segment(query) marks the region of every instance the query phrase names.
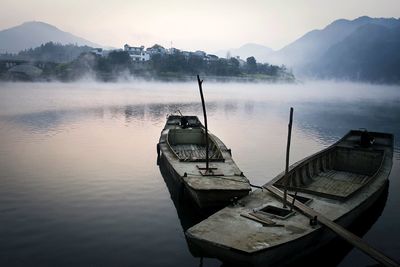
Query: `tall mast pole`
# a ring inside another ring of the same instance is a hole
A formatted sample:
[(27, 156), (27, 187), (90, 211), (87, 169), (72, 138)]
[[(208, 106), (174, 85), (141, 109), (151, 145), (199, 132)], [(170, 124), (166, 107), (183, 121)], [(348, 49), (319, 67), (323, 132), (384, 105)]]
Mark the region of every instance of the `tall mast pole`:
[(205, 133), (206, 151), (206, 173), (210, 172), (209, 171), (209, 159), (208, 142), (209, 144), (208, 135), (208, 130), (207, 119), (205, 103), (203, 94), (202, 87), (203, 80), (200, 80), (199, 74), (198, 76), (197, 74), (197, 79), (199, 87), (202, 104), (204, 118), (205, 128)]
[(287, 190), (289, 183), (288, 170), (289, 172), (289, 156), (290, 152), (291, 136), (292, 129), (293, 113), (293, 107), (291, 107), (290, 110), (290, 115), (288, 127), (287, 147), (286, 150), (286, 157), (285, 176), (284, 197), (284, 200), (283, 207), (286, 208), (287, 196)]

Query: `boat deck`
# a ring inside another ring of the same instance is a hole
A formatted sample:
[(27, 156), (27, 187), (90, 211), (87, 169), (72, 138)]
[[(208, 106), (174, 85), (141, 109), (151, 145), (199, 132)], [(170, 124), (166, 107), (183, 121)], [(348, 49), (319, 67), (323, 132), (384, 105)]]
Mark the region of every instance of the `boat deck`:
[[(223, 142), (213, 134), (209, 133), (210, 141), (209, 149), (210, 161), (210, 167), (214, 173), (213, 175), (205, 175), (202, 172), (205, 166), (205, 156), (206, 148), (205, 144), (201, 142), (197, 142), (202, 131), (201, 129), (181, 129), (176, 125), (170, 126), (165, 128), (161, 134), (159, 145), (162, 156), (168, 164), (168, 166), (185, 184), (189, 188), (194, 190), (207, 192), (240, 191), (239, 196), (244, 191), (251, 191), (248, 179), (245, 177), (232, 158), (230, 152)], [(175, 140), (167, 141), (173, 135), (172, 139), (177, 137), (181, 140)], [(172, 133), (170, 136), (170, 130)]]
[(309, 191), (315, 194), (326, 195), (333, 195), (344, 198), (364, 185), (365, 181), (367, 181), (370, 176), (366, 175), (343, 171), (330, 170), (325, 172), (321, 172), (317, 175), (313, 177), (313, 181), (307, 185), (301, 185), (297, 187), (302, 191), (305, 192)]
[[(236, 205), (230, 205), (214, 214), (186, 231), (186, 235), (190, 243), (210, 257), (216, 257), (224, 261), (236, 263), (241, 263), (253, 266), (272, 266), (276, 263), (289, 260), (288, 255), (295, 257), (307, 250), (312, 251), (320, 244), (331, 241), (334, 236), (332, 232), (321, 229), (321, 223), (312, 224), (310, 220), (314, 216), (324, 220), (324, 224), (330, 221), (338, 223), (346, 227), (372, 205), (383, 191), (392, 167), (393, 145), (393, 136), (389, 134), (373, 133), (374, 137), (378, 137), (372, 147), (362, 148), (356, 146), (358, 138), (348, 138), (361, 133), (357, 131), (351, 131), (342, 139), (330, 147), (306, 158), (292, 165), (287, 175), (283, 172), (260, 188), (238, 201)], [(289, 206), (283, 209), (282, 190), (270, 190), (278, 187), (283, 188), (287, 182)], [(329, 227), (344, 236), (349, 235), (331, 223)], [(289, 209), (291, 205), (295, 205), (295, 213)], [(293, 202), (292, 196), (296, 193), (297, 202)], [(302, 197), (304, 201), (297, 197)]]
[(284, 188), (287, 180), (287, 185), (291, 190), (322, 196), (327, 198), (338, 199), (344, 201), (350, 197), (371, 181), (376, 173), (380, 168), (384, 158), (384, 154), (383, 150), (373, 150), (356, 147), (352, 148), (336, 146), (308, 158), (300, 163), (296, 164), (289, 171), (287, 177), (283, 174), (275, 183), (276, 187)]
[[(180, 159), (184, 161), (206, 160), (206, 147), (205, 145), (195, 144), (179, 144), (177, 145), (171, 145), (171, 147), (175, 152)], [(219, 158), (217, 154), (218, 153), (213, 153), (213, 152), (210, 148), (209, 151), (209, 158), (211, 159), (215, 159)]]

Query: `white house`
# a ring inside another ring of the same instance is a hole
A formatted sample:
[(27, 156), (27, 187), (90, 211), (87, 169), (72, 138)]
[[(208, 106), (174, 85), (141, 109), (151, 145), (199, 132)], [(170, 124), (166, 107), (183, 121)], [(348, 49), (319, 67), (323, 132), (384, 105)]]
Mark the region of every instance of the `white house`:
[(124, 51), (128, 52), (133, 61), (146, 61), (150, 60), (150, 54), (145, 51), (144, 50), (144, 46), (136, 47), (132, 47), (127, 44), (125, 44), (124, 47)]
[(157, 44), (156, 44), (151, 47), (146, 49), (146, 52), (152, 56), (152, 55), (159, 54), (163, 55), (167, 52), (165, 48)]
[(193, 54), (200, 57), (204, 58), (206, 55), (207, 54), (203, 51), (198, 50), (193, 53)]

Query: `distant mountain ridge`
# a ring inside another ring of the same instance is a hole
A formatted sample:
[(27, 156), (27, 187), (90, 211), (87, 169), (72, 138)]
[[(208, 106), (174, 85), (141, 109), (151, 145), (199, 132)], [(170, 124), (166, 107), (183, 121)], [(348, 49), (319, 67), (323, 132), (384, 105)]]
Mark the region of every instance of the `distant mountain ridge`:
[[(363, 16), (353, 20), (339, 19), (334, 21), (322, 29), (309, 31), (301, 37), (277, 51), (259, 49), (257, 54), (253, 49), (245, 49), (247, 45), (240, 48), (222, 51), (219, 55), (224, 57), (229, 50), (232, 57), (240, 54), (242, 59), (252, 55), (259, 61), (279, 65), (283, 64), (292, 69), (297, 77), (350, 80), (386, 83), (400, 83), (400, 18), (374, 18)], [(248, 52), (242, 56), (244, 51)]]
[(370, 23), (360, 27), (340, 42), (332, 46), (316, 61), (304, 66), (304, 71), (308, 72), (308, 76), (313, 76), (317, 78), (330, 78), (362, 81), (386, 83), (400, 83), (400, 26), (394, 27), (388, 27), (377, 24)]
[[(228, 54), (233, 57), (239, 56), (243, 60), (253, 55), (258, 62), (280, 65), (284, 64), (298, 76), (305, 76), (315, 78), (342, 79), (377, 82), (400, 83), (400, 18), (374, 18), (363, 16), (353, 20), (339, 19), (334, 21), (322, 29), (310, 31), (278, 51), (274, 51), (266, 46), (252, 43), (248, 43), (238, 48), (218, 51), (216, 55), (225, 58)], [(76, 44), (81, 46), (98, 47), (102, 46), (63, 31), (49, 24), (41, 22), (27, 22), (15, 27), (0, 31), (0, 54), (7, 52), (16, 53), (22, 50), (37, 47), (48, 42), (64, 44)]]
[(92, 42), (85, 39), (63, 31), (52, 25), (42, 22), (32, 21), (30, 22), (26, 22), (20, 25), (0, 31), (0, 53), (15, 53), (27, 49), (37, 47), (48, 42), (51, 42), (63, 44), (76, 44), (81, 46), (102, 47), (101, 45)]
[(333, 22), (321, 30), (314, 30), (307, 33), (300, 38), (276, 52), (268, 59), (273, 63), (281, 63), (294, 67), (295, 69), (311, 63), (320, 57), (334, 45), (342, 41), (357, 30), (361, 26), (368, 24), (375, 24), (390, 28), (400, 26), (400, 19), (390, 18), (372, 18), (365, 16), (352, 20), (340, 19)]

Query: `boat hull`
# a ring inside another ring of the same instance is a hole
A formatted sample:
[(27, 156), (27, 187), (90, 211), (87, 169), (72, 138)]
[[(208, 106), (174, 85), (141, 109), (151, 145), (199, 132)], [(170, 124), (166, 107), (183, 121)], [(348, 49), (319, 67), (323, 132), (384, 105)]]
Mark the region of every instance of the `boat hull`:
[[(204, 128), (196, 116), (176, 116), (174, 115), (167, 118), (167, 122), (161, 133), (160, 139), (157, 146), (158, 158), (158, 163), (163, 164), (169, 175), (175, 180), (175, 184), (182, 186), (184, 193), (192, 199), (197, 206), (203, 209), (223, 207), (238, 198), (248, 195), (251, 189), (248, 179), (243, 174), (232, 159), (231, 152), (219, 138), (208, 132), (209, 146), (207, 150), (204, 141), (205, 132)], [(206, 151), (209, 151), (209, 168), (206, 172)]]
[[(267, 208), (270, 207), (282, 210), (282, 200), (284, 193), (274, 186), (285, 177), (283, 172), (263, 186), (267, 190), (256, 190), (247, 197), (242, 199), (240, 205), (223, 209), (200, 223), (187, 230), (186, 235), (189, 243), (207, 256), (219, 258), (225, 262), (231, 262), (254, 266), (268, 266), (285, 263), (296, 260), (319, 249), (338, 237), (334, 232), (319, 224), (311, 224), (310, 219), (310, 213), (299, 208), (298, 204), (290, 204), (301, 211), (287, 216), (269, 213)], [(375, 143), (369, 147), (359, 148), (360, 131), (351, 131), (334, 145), (291, 165), (290, 170), (294, 178), (298, 178), (301, 182), (306, 180), (319, 181), (314, 178), (320, 174), (314, 171), (320, 166), (322, 171), (335, 167), (336, 162), (330, 159), (324, 162), (320, 156), (324, 156), (335, 147), (340, 147), (340, 152), (345, 151), (345, 156), (351, 155), (360, 155), (360, 150), (365, 152), (364, 159), (369, 168), (371, 155), (380, 155), (375, 159), (379, 162), (371, 166), (379, 166), (361, 182), (362, 186), (357, 187), (352, 191), (346, 191), (347, 195), (335, 192), (331, 188), (337, 188), (335, 183), (344, 184), (343, 177), (347, 179), (349, 175), (334, 177), (330, 186), (315, 192), (308, 191), (297, 194), (305, 201), (302, 205), (322, 217), (321, 221), (330, 220), (346, 228), (351, 225), (374, 205), (387, 187), (389, 175), (392, 167), (393, 147), (393, 135), (381, 133), (371, 133), (375, 138)], [(346, 162), (355, 163), (355, 167), (361, 166), (360, 161), (350, 160), (345, 157)], [(266, 213), (264, 221), (254, 220), (254, 217), (260, 216)], [(354, 150), (357, 154), (347, 153), (350, 149)], [(358, 182), (358, 176), (353, 176), (354, 182)]]
[[(192, 237), (190, 233), (186, 233), (188, 243), (191, 248), (196, 251), (200, 251), (203, 256), (217, 258), (227, 263), (234, 263), (235, 265), (258, 266), (272, 266), (284, 264), (289, 264), (297, 261), (319, 250), (330, 243), (337, 238), (337, 235), (325, 227), (317, 227), (319, 228), (302, 237), (279, 246), (275, 246), (264, 250), (253, 253), (246, 253), (216, 244), (209, 243), (209, 242)], [(357, 219), (368, 211), (384, 193), (387, 187), (388, 179), (383, 185), (369, 198), (353, 210), (335, 221), (338, 224), (346, 228), (353, 224)]]
[(188, 192), (192, 198), (200, 208), (222, 207), (235, 202), (234, 200), (248, 195), (249, 190), (195, 190), (189, 187), (187, 187)]

